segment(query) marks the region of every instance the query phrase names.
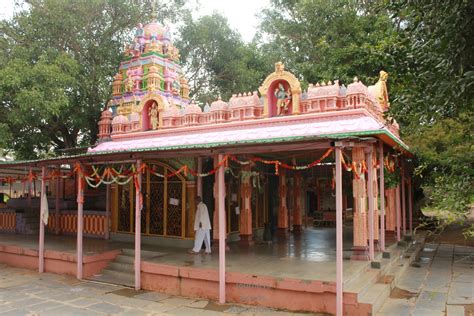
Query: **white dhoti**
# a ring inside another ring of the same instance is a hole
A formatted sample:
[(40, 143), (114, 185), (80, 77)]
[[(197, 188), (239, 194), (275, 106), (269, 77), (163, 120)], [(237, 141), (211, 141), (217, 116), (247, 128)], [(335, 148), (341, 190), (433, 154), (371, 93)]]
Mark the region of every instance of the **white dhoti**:
[(200, 228), (196, 230), (196, 232), (194, 246), (193, 251), (196, 252), (200, 252), (203, 242), (205, 243), (206, 251), (206, 253), (211, 253), (210, 238), (210, 230), (208, 229), (204, 229)]

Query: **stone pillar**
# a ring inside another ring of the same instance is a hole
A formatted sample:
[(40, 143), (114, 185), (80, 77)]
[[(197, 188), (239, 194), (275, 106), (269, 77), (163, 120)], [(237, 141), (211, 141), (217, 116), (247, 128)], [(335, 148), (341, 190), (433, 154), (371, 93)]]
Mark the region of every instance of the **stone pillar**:
[(286, 176), (286, 172), (284, 169), (280, 169), (279, 176), (279, 198), (278, 221), (278, 226), (277, 224), (278, 229), (277, 234), (280, 236), (286, 236), (288, 232), (288, 218), (287, 199), (287, 191)]
[[(217, 249), (219, 245), (219, 222), (219, 199), (218, 184), (219, 180), (218, 176), (219, 172), (215, 172), (215, 179), (213, 188), (214, 202), (215, 203), (214, 208), (213, 218), (212, 237), (213, 241), (212, 242), (212, 247), (216, 249)], [(215, 168), (218, 164), (218, 157), (217, 154), (214, 158), (214, 166)], [(225, 196), (226, 192), (224, 189), (223, 197), (225, 200)], [(225, 236), (227, 237), (227, 232), (225, 232)], [(224, 221), (227, 222), (227, 219)], [(224, 214), (225, 216), (228, 214)]]
[[(241, 206), (239, 219), (240, 223), (240, 244), (244, 246), (248, 246), (254, 243), (253, 239), (252, 218), (252, 209), (251, 205), (252, 191), (251, 180), (249, 176), (245, 176), (247, 177), (242, 177), (241, 184)], [(242, 166), (242, 172), (247, 173), (251, 172), (251, 166)]]
[(302, 179), (301, 174), (302, 173), (298, 172), (294, 174), (294, 186), (293, 209), (293, 231), (296, 233), (300, 233), (302, 230), (302, 207), (301, 203), (302, 189)]
[(365, 160), (364, 148), (360, 148), (354, 147), (352, 150), (352, 157), (357, 169), (353, 171), (353, 191), (354, 203), (353, 207), (354, 211), (353, 222), (353, 250), (352, 259), (359, 260), (368, 260), (368, 247), (367, 242), (368, 238), (367, 225), (367, 196), (365, 176), (361, 169), (362, 162)]

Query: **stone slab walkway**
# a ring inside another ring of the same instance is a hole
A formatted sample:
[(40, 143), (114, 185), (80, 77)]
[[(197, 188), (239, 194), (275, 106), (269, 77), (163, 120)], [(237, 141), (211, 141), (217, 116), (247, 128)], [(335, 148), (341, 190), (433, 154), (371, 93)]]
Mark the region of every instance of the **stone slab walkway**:
[(439, 315), (458, 316), (470, 315), (474, 306), (474, 247), (469, 247), (446, 244), (426, 244), (417, 261), (409, 267), (401, 278), (389, 299), (384, 304), (378, 314), (382, 316), (389, 315), (427, 315), (434, 316)]
[(15, 268), (0, 264), (0, 315), (46, 315), (50, 316), (79, 315), (93, 316), (100, 315), (211, 315), (305, 315), (266, 308), (231, 304), (220, 305), (208, 300), (199, 300), (167, 295), (155, 292), (143, 291), (138, 291), (128, 288), (102, 284), (79, 281), (71, 276), (60, 275), (47, 273), (40, 274), (35, 271)]

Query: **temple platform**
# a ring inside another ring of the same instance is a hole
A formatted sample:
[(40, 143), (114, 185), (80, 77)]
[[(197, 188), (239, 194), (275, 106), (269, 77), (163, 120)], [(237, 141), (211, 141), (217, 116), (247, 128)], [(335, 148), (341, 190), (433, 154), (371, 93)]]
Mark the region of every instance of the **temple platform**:
[[(268, 243), (257, 242), (253, 247), (242, 248), (236, 243), (229, 243), (230, 250), (226, 254), (226, 297), (227, 301), (300, 311), (335, 313), (336, 287), (335, 228), (314, 228), (305, 230), (300, 236), (290, 234), (287, 239)], [(142, 244), (141, 278), (142, 288), (177, 295), (218, 300), (218, 254), (188, 254), (185, 249), (146, 244)], [(344, 237), (344, 306), (345, 312), (354, 315), (363, 315), (374, 314), (395, 285), (398, 278), (414, 258), (422, 242), (402, 247), (392, 244), (386, 248), (391, 254), (390, 258), (384, 259), (379, 251), (376, 255), (376, 261), (380, 263), (380, 268), (373, 269), (369, 261), (359, 261), (351, 260), (352, 231), (346, 229)], [(133, 243), (89, 238), (84, 238), (84, 277), (88, 279), (131, 286), (133, 282)], [(38, 269), (38, 237), (9, 234), (0, 234), (0, 262), (19, 267), (34, 269)], [(75, 275), (76, 269), (76, 239), (71, 236), (45, 235), (45, 271)]]

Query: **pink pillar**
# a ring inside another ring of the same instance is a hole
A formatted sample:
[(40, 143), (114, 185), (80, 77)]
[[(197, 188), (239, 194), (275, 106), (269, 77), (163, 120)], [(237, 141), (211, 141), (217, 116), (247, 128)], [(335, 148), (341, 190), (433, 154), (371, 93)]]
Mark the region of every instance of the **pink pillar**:
[(39, 273), (43, 273), (44, 271), (44, 223), (43, 219), (44, 215), (44, 211), (41, 206), (42, 206), (45, 198), (47, 198), (45, 192), (46, 188), (45, 179), (45, 167), (42, 167), (41, 191), (40, 213), (39, 234)]
[(368, 192), (368, 206), (369, 210), (368, 215), (368, 222), (369, 244), (369, 259), (374, 262), (374, 203), (373, 194), (374, 196), (373, 189), (374, 191), (373, 182), (373, 151), (371, 147), (366, 155), (367, 166), (368, 172), (367, 186)]
[(301, 173), (299, 172), (294, 175), (294, 185), (293, 208), (293, 232), (301, 232), (302, 230), (302, 208), (301, 203), (302, 197), (301, 199), (302, 193), (302, 180)]
[(55, 228), (55, 234), (59, 234), (60, 230), (59, 231), (60, 215), (60, 164), (59, 166), (58, 164), (57, 169), (58, 174), (56, 180), (55, 199), (55, 225), (54, 230)]
[(406, 204), (405, 181), (405, 170), (403, 161), (402, 160), (401, 179), (401, 193), (402, 199), (401, 197), (402, 209), (402, 221), (403, 231), (403, 235), (406, 235)]
[(380, 178), (379, 188), (380, 208), (380, 247), (381, 251), (385, 251), (385, 198), (384, 194), (385, 190), (384, 185), (384, 175), (383, 152), (383, 144), (384, 143), (380, 142), (379, 147), (379, 162), (380, 168), (379, 166)]
[[(139, 187), (136, 187), (135, 204), (135, 260), (134, 264), (135, 270), (135, 289), (138, 290), (141, 288), (140, 280), (141, 274), (141, 205), (142, 203), (141, 198), (141, 194), (142, 176), (140, 172), (136, 176), (136, 185)], [(141, 164), (141, 160), (137, 160), (137, 170), (140, 170)]]
[(287, 203), (287, 191), (286, 176), (286, 172), (284, 169), (280, 169), (279, 174), (279, 199), (278, 220), (277, 225), (278, 229), (277, 233), (281, 236), (286, 236), (288, 232), (288, 211), (286, 201)]
[(77, 202), (78, 206), (77, 225), (77, 255), (76, 253), (77, 261), (77, 278), (82, 280), (83, 276), (83, 208), (84, 200), (83, 177), (82, 172), (78, 170), (77, 175)]
[(396, 188), (396, 220), (397, 232), (396, 230), (397, 237), (397, 241), (400, 241), (401, 239), (401, 220), (400, 197), (400, 184), (398, 184)]
[[(217, 171), (215, 174), (215, 178), (213, 190), (214, 196), (214, 207), (213, 220), (212, 235), (213, 241), (212, 243), (215, 248), (219, 243), (218, 241), (220, 237), (220, 223), (219, 218), (220, 214), (218, 210), (219, 210), (220, 200), (222, 199), (225, 205), (225, 197), (226, 193), (225, 182), (224, 178), (224, 187), (222, 197), (219, 193), (219, 174)], [(217, 166), (220, 161), (217, 154), (214, 158), (214, 167), (218, 167)], [(227, 235), (226, 227), (223, 227), (225, 236)]]
[(110, 184), (107, 184), (106, 187), (106, 200), (105, 221), (104, 225), (105, 230), (104, 239), (108, 240), (110, 237), (110, 207), (111, 191)]
[(32, 173), (32, 169), (30, 166), (29, 170), (28, 179), (28, 193), (27, 204), (29, 209), (31, 210), (32, 204), (32, 184), (31, 177)]
[(342, 199), (342, 178), (341, 155), (341, 148), (336, 147), (335, 152), (336, 176), (335, 183), (336, 181), (336, 316), (343, 316), (343, 229), (342, 222), (343, 224)]
[[(197, 177), (197, 196), (203, 197), (202, 194), (203, 194), (202, 189), (202, 177)], [(202, 173), (202, 159), (203, 158), (199, 157), (197, 159), (197, 171), (198, 173)]]
[(367, 224), (368, 223), (367, 216), (367, 193), (365, 175), (362, 168), (362, 163), (366, 160), (365, 157), (364, 148), (360, 147), (354, 147), (352, 150), (352, 159), (356, 166), (356, 170), (353, 171), (353, 194), (354, 202), (353, 207), (354, 211), (353, 220), (353, 253), (350, 259), (359, 260), (367, 260), (369, 259), (367, 243), (368, 239)]
[[(225, 256), (226, 246), (225, 241), (226, 233), (225, 210), (225, 187), (224, 170), (224, 166), (221, 166), (218, 171), (218, 191), (219, 201), (218, 205), (219, 221), (219, 275), (219, 303), (225, 304), (226, 300), (225, 277)], [(219, 162), (223, 160), (223, 155), (219, 153), (218, 158)]]
[[(257, 211), (252, 209), (251, 200), (252, 196), (252, 192), (251, 177), (244, 177), (241, 182), (241, 206), (239, 219), (240, 227), (240, 239), (239, 243), (243, 246), (249, 246), (254, 244), (253, 238), (252, 217), (252, 211)], [(251, 166), (250, 165), (246, 166), (243, 166), (242, 169), (245, 172), (251, 172)]]
[(408, 196), (409, 214), (409, 225), (410, 235), (413, 236), (413, 208), (412, 189), (413, 191), (412, 182), (412, 178), (411, 176), (408, 180)]

